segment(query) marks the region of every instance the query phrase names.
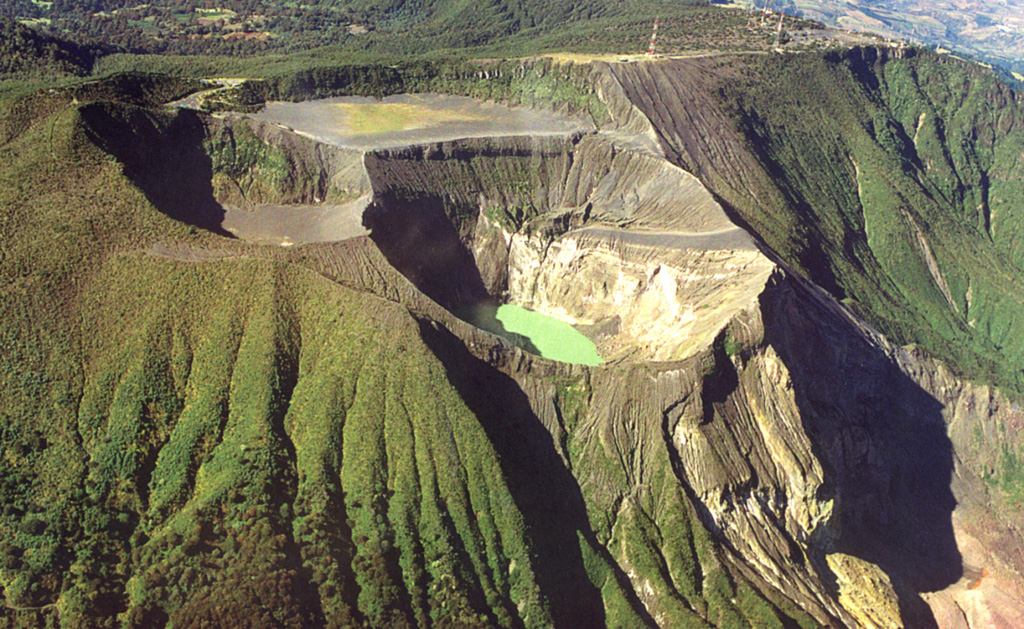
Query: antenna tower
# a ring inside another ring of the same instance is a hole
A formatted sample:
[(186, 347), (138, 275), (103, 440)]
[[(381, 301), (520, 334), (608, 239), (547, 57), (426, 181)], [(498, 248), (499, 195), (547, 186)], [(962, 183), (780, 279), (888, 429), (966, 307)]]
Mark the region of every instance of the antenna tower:
[(655, 22), (654, 22), (652, 34), (650, 40), (649, 47), (645, 55), (646, 58), (651, 59), (656, 58), (655, 48), (658, 29), (659, 23), (659, 18), (656, 18)]
[(774, 47), (779, 48), (783, 24), (784, 14), (780, 14), (780, 18), (778, 26), (775, 37)]

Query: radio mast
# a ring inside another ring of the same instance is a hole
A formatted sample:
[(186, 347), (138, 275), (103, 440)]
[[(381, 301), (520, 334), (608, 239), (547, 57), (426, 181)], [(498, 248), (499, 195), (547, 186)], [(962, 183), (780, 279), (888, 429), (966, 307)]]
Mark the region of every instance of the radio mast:
[(650, 40), (649, 47), (645, 55), (646, 58), (651, 59), (657, 58), (656, 57), (655, 49), (659, 23), (660, 18), (656, 18), (655, 22), (654, 22), (652, 34)]
[(780, 42), (783, 25), (784, 14), (780, 14), (780, 18), (777, 30), (775, 37), (774, 48), (776, 49), (780, 49)]

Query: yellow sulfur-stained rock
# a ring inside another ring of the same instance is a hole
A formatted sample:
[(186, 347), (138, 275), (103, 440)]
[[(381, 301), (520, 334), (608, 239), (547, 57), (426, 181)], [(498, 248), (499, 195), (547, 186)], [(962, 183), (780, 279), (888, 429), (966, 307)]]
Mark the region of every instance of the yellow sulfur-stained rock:
[(870, 629), (900, 629), (904, 627), (899, 610), (898, 598), (893, 589), (888, 576), (876, 565), (855, 557), (840, 553), (827, 555), (828, 566), (836, 576), (839, 588), (839, 602), (858, 622), (860, 626)]

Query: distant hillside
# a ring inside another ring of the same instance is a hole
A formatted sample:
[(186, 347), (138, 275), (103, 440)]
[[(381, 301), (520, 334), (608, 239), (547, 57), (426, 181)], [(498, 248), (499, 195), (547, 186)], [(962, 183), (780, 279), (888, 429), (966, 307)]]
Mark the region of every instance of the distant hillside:
[[(922, 0), (773, 0), (770, 4), (777, 10), (834, 26), (860, 31), (867, 31), (942, 48), (1002, 66), (1020, 75), (1024, 74), (1024, 0), (972, 0), (964, 2), (935, 3)], [(764, 0), (741, 0), (744, 6), (762, 8)]]
[(41, 7), (28, 0), (9, 0), (0, 5), (0, 16), (5, 17), (38, 17), (42, 10)]
[(89, 50), (81, 46), (39, 33), (8, 18), (0, 19), (0, 75), (53, 73), (68, 75), (85, 75), (91, 70), (94, 58)]
[(378, 3), (367, 0), (313, 0), (300, 4), (278, 0), (225, 0), (210, 8), (197, 7), (197, 2), (182, 0), (158, 0), (150, 3), (137, 0), (58, 0), (51, 3), (6, 3), (0, 12), (51, 34), (67, 35), (85, 44), (113, 46), (123, 52), (142, 53), (249, 55), (262, 52), (291, 52), (326, 46), (340, 46), (353, 49), (384, 47), (392, 54), (421, 53), (430, 50), (481, 46), (524, 33), (530, 39), (556, 32), (570, 32), (585, 20), (603, 19), (619, 21), (600, 25), (604, 31), (619, 29), (622, 20), (652, 21), (657, 14), (666, 17), (691, 7), (708, 6), (705, 0), (658, 1), (653, 2), (597, 0), (524, 2), (520, 0), (490, 0), (482, 3), (468, 0), (386, 0)]

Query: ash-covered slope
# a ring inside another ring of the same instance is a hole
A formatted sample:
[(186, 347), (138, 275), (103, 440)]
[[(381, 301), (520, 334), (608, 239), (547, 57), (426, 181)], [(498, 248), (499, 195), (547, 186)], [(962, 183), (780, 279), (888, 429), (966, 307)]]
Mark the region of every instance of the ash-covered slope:
[[(901, 343), (916, 343), (964, 377), (1008, 386), (1012, 398), (1019, 396), (1018, 343), (1020, 265), (1013, 225), (1019, 220), (1022, 174), (1019, 160), (1020, 98), (980, 68), (912, 51), (855, 49), (839, 53), (774, 59), (709, 59), (610, 68), (626, 95), (652, 122), (669, 159), (699, 176), (739, 222), (747, 226), (772, 253), (797, 268), (856, 313)], [(968, 387), (934, 364), (914, 364), (927, 353), (895, 354), (897, 365), (920, 389), (910, 406), (891, 401), (871, 412), (865, 409), (900, 386), (865, 382), (862, 393), (846, 397), (873, 361), (841, 368), (849, 349), (838, 334), (812, 352), (801, 348), (816, 335), (802, 324), (775, 338), (813, 363), (800, 367), (816, 381), (800, 414), (812, 431), (814, 415), (827, 416), (829, 445), (819, 454), (842, 477), (838, 493), (842, 528), (836, 548), (857, 548), (853, 554), (880, 564), (893, 578), (919, 592), (946, 591), (927, 595), (942, 625), (1013, 626), (1022, 616), (1014, 592), (1020, 592), (1019, 455), (1021, 444), (1017, 406), (986, 387)], [(871, 468), (902, 450), (931, 457), (931, 463), (895, 464), (896, 486), (875, 485)], [(903, 524), (883, 507), (905, 484), (926, 501), (903, 496), (894, 503), (938, 511)], [(887, 431), (893, 409), (906, 418), (929, 408), (934, 409), (904, 427), (855, 446), (846, 431)], [(929, 437), (921, 433), (886, 456), (873, 451), (881, 443), (899, 443), (916, 424), (921, 429), (941, 417)], [(985, 576), (997, 572), (980, 564), (998, 565), (1000, 578), (1018, 583), (986, 589)], [(952, 528), (938, 513), (941, 503), (952, 509)], [(918, 469), (931, 470), (915, 481), (905, 476)], [(924, 526), (924, 521), (943, 523), (944, 532)], [(961, 567), (950, 533), (965, 556)], [(854, 496), (870, 496), (863, 511)], [(850, 468), (850, 456), (869, 468)], [(899, 538), (929, 532), (917, 540)], [(824, 320), (811, 327), (829, 329)]]
[(615, 66), (613, 71), (629, 98), (650, 118), (670, 159), (698, 176), (724, 202), (729, 210), (777, 253), (900, 343), (917, 342), (971, 376), (1019, 387), (1020, 326), (1017, 299), (1003, 299), (1017, 292), (1021, 262), (1015, 237), (1020, 200), (1021, 99), (983, 68), (913, 50), (868, 49), (760, 60), (711, 59), (642, 66)]
[[(941, 288), (910, 291), (898, 255), (883, 259), (875, 227), (842, 203), (871, 196), (883, 216), (885, 193), (909, 184), (893, 176), (883, 190), (854, 178), (887, 154), (876, 125), (831, 126), (824, 142), (774, 118), (789, 110), (755, 101), (756, 72), (777, 72), (778, 94), (801, 94), (810, 78), (828, 76), (841, 95), (869, 98), (880, 121), (911, 116), (876, 95), (891, 62), (917, 77), (945, 66), (930, 57), (862, 63), (864, 53), (595, 65), (587, 80), (610, 114), (598, 130), (538, 139), (495, 136), (358, 152), (326, 145), (267, 124), (137, 108), (120, 103), (52, 103), (53, 114), (5, 142), (2, 322), (4, 352), (1, 583), (10, 625), (431, 626), (1013, 627), (1021, 618), (1023, 546), (1017, 521), (1019, 420), (1015, 393), (963, 378), (1010, 355), (927, 322), (958, 319)], [(544, 360), (453, 315), (486, 301), (517, 303), (566, 319), (597, 341), (608, 363), (593, 368)], [(281, 248), (218, 236), (225, 206), (327, 207), (351, 202), (369, 235)], [(957, 268), (936, 242), (953, 237), (915, 206), (893, 207), (911, 232), (891, 231), (916, 247), (936, 287)], [(972, 185), (955, 185), (935, 171), (929, 192), (938, 217), (949, 198), (972, 199)], [(981, 273), (969, 268), (971, 303), (983, 303)], [(1013, 192), (1014, 166), (985, 175)], [(881, 302), (859, 296), (874, 284), (891, 287)], [(992, 114), (1012, 128), (1018, 115), (1007, 104)], [(774, 130), (769, 142), (751, 134), (751, 120)], [(940, 350), (930, 335), (965, 345)], [(1008, 262), (1006, 294), (1020, 281)], [(933, 93), (930, 112), (946, 111)]]

